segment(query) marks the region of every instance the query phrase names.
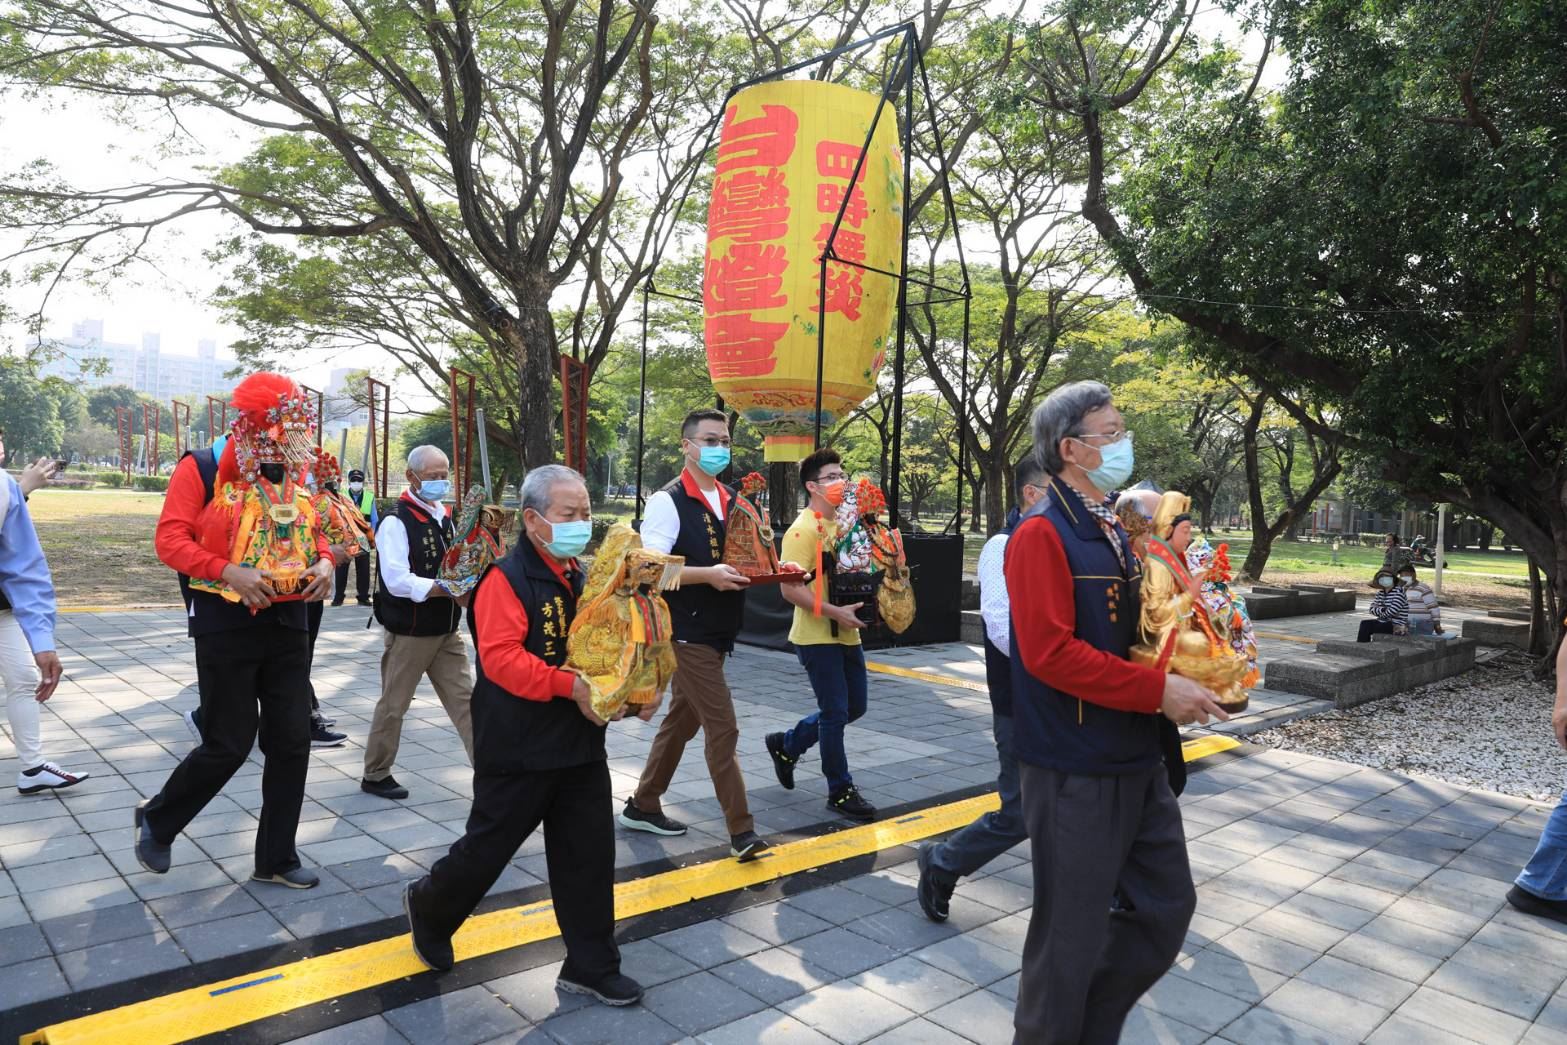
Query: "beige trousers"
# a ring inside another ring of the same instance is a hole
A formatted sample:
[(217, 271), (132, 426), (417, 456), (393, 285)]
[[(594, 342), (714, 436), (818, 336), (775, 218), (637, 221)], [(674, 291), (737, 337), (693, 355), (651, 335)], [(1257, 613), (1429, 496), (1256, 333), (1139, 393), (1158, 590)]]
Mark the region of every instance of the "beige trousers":
[(420, 680), (427, 675), (461, 738), (471, 764), (473, 756), (473, 736), (471, 710), (473, 682), (465, 646), (459, 632), (434, 636), (397, 635), (387, 631), (381, 663), (382, 692), (374, 711), (366, 746), (364, 779), (377, 782), (390, 776), (399, 746), (403, 721)]

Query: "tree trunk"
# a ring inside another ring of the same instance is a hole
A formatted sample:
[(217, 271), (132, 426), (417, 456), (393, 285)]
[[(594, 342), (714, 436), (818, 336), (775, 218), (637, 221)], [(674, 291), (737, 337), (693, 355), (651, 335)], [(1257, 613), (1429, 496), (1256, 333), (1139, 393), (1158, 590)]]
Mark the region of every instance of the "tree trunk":
[[(976, 534), (985, 532), (983, 528), (985, 515), (982, 502), (989, 497), (994, 484), (989, 476), (982, 473), (976, 481), (973, 495), (967, 507), (969, 518), (969, 532)], [(959, 529), (963, 523), (960, 519)]]
[(1528, 652), (1534, 656), (1542, 655), (1547, 647), (1548, 640), (1542, 581), (1539, 568), (1532, 556), (1528, 561), (1530, 597), (1530, 631)]
[(555, 332), (549, 306), (549, 293), (545, 291), (537, 295), (519, 294), (519, 316), (501, 331), (517, 362), (520, 394), (518, 439), (523, 468), (528, 469), (556, 461), (554, 427), (557, 400), (554, 389)]
[(984, 508), (988, 534), (994, 534), (1004, 526), (1009, 503), (1014, 503), (1018, 495), (1017, 491), (1011, 491), (1011, 498), (1008, 497), (1007, 463), (1000, 454), (993, 454), (981, 464), (985, 476), (984, 491)]
[(1289, 531), (1330, 485), (1343, 468), (1335, 447), (1328, 447), (1315, 459), (1313, 478), (1306, 488), (1293, 496), (1279, 516), (1270, 522), (1267, 518), (1262, 493), (1258, 448), (1258, 432), (1268, 396), (1259, 396), (1241, 430), (1253, 540), (1239, 575), (1242, 580), (1259, 581), (1275, 542), (1281, 535)]

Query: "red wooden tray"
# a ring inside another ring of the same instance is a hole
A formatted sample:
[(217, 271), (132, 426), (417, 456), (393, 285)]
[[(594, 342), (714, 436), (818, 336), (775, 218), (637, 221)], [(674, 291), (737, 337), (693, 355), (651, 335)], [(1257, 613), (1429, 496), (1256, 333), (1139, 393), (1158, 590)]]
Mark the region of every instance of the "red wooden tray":
[(749, 577), (749, 586), (765, 585), (787, 583), (808, 583), (812, 578), (812, 572), (787, 571), (779, 573)]

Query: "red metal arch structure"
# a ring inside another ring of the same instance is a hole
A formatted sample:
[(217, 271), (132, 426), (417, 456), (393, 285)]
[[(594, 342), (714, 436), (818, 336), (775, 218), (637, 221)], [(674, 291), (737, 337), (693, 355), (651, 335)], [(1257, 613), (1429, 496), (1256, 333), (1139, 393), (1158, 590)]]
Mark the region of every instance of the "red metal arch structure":
[(175, 398), (171, 403), (171, 410), (174, 440), (175, 444), (175, 459), (176, 463), (183, 458), (186, 451), (192, 449), (187, 443), (191, 421), (191, 406)]
[[(466, 492), (471, 483), (473, 459), (475, 452), (476, 375), (450, 365), (448, 378), (452, 452), (451, 472), (455, 504), (461, 505)], [(491, 490), (487, 495), (493, 497), (497, 495)]]
[(564, 459), (565, 465), (585, 475), (587, 470), (587, 444), (589, 373), (586, 362), (562, 355), (559, 362), (559, 374), (562, 390), (562, 416)]
[(125, 406), (115, 406), (120, 464), (120, 468), (129, 483), (132, 471), (133, 436), (132, 429), (133, 418), (130, 408)]
[(145, 474), (149, 476), (157, 475), (160, 463), (159, 440), (161, 425), (161, 404), (153, 403), (144, 403), (142, 407), (143, 423), (143, 431), (145, 442)]
[(314, 397), (316, 402), (316, 449), (321, 451), (323, 444), (323, 426), (325, 421), (324, 412), (324, 393), (301, 383), (300, 388), (305, 395)]
[(366, 374), (368, 411), (366, 438), (367, 480), (372, 476), (377, 497), (384, 498), (388, 497), (388, 481), (390, 386)]
[[(228, 401), (213, 396), (207, 395), (207, 413), (209, 425), (209, 440), (216, 440), (221, 433), (226, 432), (228, 425), (227, 419)], [(218, 413), (213, 412), (216, 406)]]

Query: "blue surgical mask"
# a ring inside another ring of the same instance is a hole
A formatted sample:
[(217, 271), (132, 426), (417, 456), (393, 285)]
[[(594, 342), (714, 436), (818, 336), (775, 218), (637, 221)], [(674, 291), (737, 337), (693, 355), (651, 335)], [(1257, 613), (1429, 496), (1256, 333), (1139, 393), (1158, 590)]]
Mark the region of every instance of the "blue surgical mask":
[(1132, 474), (1134, 469), (1134, 453), (1131, 438), (1124, 438), (1100, 448), (1101, 463), (1097, 468), (1087, 471), (1087, 477), (1097, 489), (1106, 493), (1112, 492), (1120, 488)]
[(717, 476), (730, 466), (731, 458), (731, 448), (721, 446), (702, 446), (700, 450), (699, 463), (701, 470), (710, 476)]
[(428, 503), (438, 502), (445, 498), (450, 492), (450, 481), (445, 479), (433, 479), (429, 480), (421, 480), (418, 492), (419, 496)]
[(589, 543), (592, 532), (592, 521), (572, 521), (568, 522), (551, 522), (551, 539), (545, 543), (545, 547), (551, 556), (562, 561), (574, 558), (582, 553)]

